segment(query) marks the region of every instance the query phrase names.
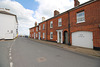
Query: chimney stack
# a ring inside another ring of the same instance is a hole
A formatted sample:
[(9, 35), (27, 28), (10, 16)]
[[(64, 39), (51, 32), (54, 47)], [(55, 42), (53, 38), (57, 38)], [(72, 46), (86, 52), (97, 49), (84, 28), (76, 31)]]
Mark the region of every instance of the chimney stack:
[(35, 28), (37, 26), (37, 22), (35, 22)]
[(45, 17), (42, 17), (42, 22), (45, 21)]
[(59, 15), (61, 13), (59, 11), (55, 10), (54, 12), (54, 16)]
[(80, 6), (80, 2), (78, 0), (74, 0), (74, 7), (78, 6), (79, 4)]

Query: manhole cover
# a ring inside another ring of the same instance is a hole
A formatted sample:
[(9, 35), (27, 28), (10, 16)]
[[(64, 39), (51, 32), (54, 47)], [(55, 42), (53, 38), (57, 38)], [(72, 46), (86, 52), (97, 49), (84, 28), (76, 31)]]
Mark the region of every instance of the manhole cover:
[(46, 58), (44, 57), (41, 57), (37, 58), (37, 61), (40, 62), (45, 62), (46, 60)]

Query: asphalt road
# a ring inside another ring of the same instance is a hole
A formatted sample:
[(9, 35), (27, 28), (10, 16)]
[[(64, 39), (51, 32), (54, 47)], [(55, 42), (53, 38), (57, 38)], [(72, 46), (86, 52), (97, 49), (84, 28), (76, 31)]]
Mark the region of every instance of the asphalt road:
[(0, 44), (0, 67), (100, 67), (100, 58), (97, 58), (93, 57), (80, 54), (65, 50), (64, 50), (61, 48), (59, 48), (55, 46), (48, 44), (39, 43), (27, 38), (21, 37), (17, 38), (16, 40), (8, 41), (1, 41)]

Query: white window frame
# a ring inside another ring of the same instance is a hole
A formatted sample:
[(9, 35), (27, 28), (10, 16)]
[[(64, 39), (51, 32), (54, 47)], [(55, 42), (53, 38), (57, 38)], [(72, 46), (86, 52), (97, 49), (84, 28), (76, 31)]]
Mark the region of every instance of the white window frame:
[(62, 18), (59, 18), (58, 21), (58, 27), (62, 26)]
[[(85, 12), (83, 10), (82, 12), (78, 12), (77, 15), (77, 23), (80, 23), (85, 22)], [(82, 15), (82, 13), (83, 13), (83, 14)], [(80, 15), (82, 16), (79, 16)], [(81, 19), (83, 20), (80, 20)]]
[(43, 24), (43, 31), (45, 28), (45, 24)]
[(38, 27), (36, 27), (36, 31), (38, 31)]
[(50, 24), (50, 28), (53, 28), (53, 21), (51, 21)]
[(39, 24), (39, 30), (41, 30), (41, 26)]
[(53, 39), (53, 32), (50, 32), (50, 39)]
[(43, 33), (43, 40), (45, 37), (45, 33)]

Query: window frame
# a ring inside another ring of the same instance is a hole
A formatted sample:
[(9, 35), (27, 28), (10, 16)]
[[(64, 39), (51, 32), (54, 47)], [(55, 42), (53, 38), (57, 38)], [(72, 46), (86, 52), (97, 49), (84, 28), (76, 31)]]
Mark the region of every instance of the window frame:
[[(85, 11), (83, 10), (84, 11), (77, 12), (76, 16), (77, 22), (77, 23), (81, 23), (85, 22), (85, 15)], [(78, 20), (80, 19), (84, 19), (84, 20), (80, 21)], [(81, 15), (83, 16), (78, 16)], [(83, 14), (82, 15), (82, 13), (83, 13)]]
[(50, 39), (53, 39), (53, 32), (50, 32)]
[(43, 33), (43, 39), (45, 39), (45, 33)]
[(45, 28), (45, 24), (43, 24), (43, 31)]
[(53, 28), (53, 21), (51, 21), (50, 24), (50, 28)]
[[(59, 18), (58, 21), (58, 27), (61, 27), (62, 25), (62, 18)], [(61, 24), (60, 25), (60, 23), (61, 23)]]
[(38, 27), (36, 27), (36, 31), (38, 31)]

